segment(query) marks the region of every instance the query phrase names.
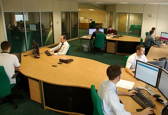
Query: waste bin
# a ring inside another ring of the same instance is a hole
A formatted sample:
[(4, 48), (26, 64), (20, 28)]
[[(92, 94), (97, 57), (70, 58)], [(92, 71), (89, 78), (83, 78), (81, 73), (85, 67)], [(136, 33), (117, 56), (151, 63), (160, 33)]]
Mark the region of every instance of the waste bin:
[(84, 52), (88, 52), (88, 45), (87, 44), (83, 44), (83, 48)]

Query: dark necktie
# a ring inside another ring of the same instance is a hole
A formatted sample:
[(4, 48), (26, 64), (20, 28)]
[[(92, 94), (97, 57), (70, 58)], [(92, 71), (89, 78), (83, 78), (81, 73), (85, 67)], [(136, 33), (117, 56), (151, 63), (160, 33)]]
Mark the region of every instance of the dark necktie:
[(58, 51), (59, 51), (64, 44), (65, 43), (62, 43)]

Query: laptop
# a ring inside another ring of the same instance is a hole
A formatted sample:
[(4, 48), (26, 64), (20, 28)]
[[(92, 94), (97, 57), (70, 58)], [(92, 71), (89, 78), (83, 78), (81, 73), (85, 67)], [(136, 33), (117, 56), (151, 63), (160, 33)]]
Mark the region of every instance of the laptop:
[(16, 56), (21, 64), (21, 53), (10, 53), (15, 55), (16, 55)]

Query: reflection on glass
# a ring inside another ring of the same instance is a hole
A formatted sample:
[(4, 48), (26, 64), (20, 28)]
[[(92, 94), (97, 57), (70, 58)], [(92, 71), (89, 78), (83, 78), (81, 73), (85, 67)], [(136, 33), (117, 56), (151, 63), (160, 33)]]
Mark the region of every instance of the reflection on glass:
[(130, 14), (129, 25), (129, 31), (128, 35), (131, 36), (135, 36), (140, 37), (141, 33), (142, 21), (143, 16), (142, 18), (143, 15), (141, 14)]
[(61, 13), (61, 17), (62, 31), (62, 35), (66, 35), (68, 40), (69, 38), (70, 40), (70, 12), (63, 12)]
[(41, 46), (41, 38), (40, 29), (39, 25), (40, 21), (39, 13), (37, 12), (26, 12), (27, 15), (28, 13), (28, 20), (26, 22), (26, 27), (27, 41), (28, 50), (31, 50), (32, 49), (33, 41), (34, 41), (39, 44), (40, 48)]
[(71, 38), (75, 38), (78, 37), (78, 12), (71, 12)]
[[(42, 34), (43, 46), (49, 45), (54, 43), (53, 30), (53, 13), (51, 12), (41, 12), (41, 22)], [(39, 25), (40, 27), (40, 24)]]
[(9, 13), (5, 12), (4, 14), (5, 20), (6, 30), (7, 34), (7, 38), (8, 40), (11, 44), (11, 50), (12, 54), (14, 52), (22, 52), (26, 51), (25, 37), (24, 30), (23, 14), (22, 12), (15, 12), (17, 13), (11, 12), (12, 13), (8, 12)]

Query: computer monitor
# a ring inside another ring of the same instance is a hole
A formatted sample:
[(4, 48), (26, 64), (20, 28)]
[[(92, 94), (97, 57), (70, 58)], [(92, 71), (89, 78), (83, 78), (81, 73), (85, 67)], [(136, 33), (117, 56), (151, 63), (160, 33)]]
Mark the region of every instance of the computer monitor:
[(155, 95), (154, 94), (149, 88), (149, 84), (150, 85), (154, 87), (158, 86), (157, 85), (158, 77), (160, 74), (160, 70), (161, 68), (157, 66), (147, 63), (137, 60), (136, 64), (135, 73), (135, 78), (146, 83), (147, 85), (146, 84), (145, 88), (141, 88), (147, 90), (151, 95)]
[(148, 63), (158, 66), (162, 68), (166, 67), (165, 66), (166, 61), (164, 60), (162, 61), (149, 61)]
[(36, 57), (40, 56), (39, 49), (39, 44), (34, 41), (33, 42), (33, 53), (35, 57)]
[(164, 69), (168, 71), (168, 60), (166, 60)]
[(164, 69), (162, 69), (162, 70), (158, 84), (158, 87), (157, 87), (159, 91), (163, 94), (163, 95), (168, 101), (168, 92), (167, 88), (168, 84), (167, 86), (168, 82), (168, 72)]
[[(89, 35), (92, 35), (95, 30), (96, 32), (96, 29), (94, 28), (89, 28)], [(99, 28), (99, 32), (100, 31), (104, 33), (104, 28)]]
[(29, 26), (31, 27), (29, 27), (31, 31), (36, 31), (36, 24), (30, 24)]
[(159, 38), (163, 41), (168, 41), (168, 33), (165, 32), (161, 32), (161, 37)]

